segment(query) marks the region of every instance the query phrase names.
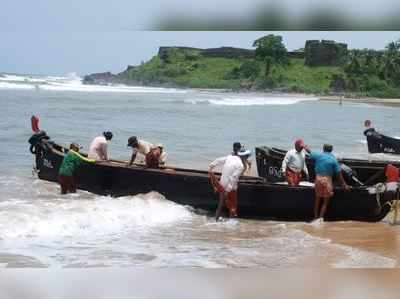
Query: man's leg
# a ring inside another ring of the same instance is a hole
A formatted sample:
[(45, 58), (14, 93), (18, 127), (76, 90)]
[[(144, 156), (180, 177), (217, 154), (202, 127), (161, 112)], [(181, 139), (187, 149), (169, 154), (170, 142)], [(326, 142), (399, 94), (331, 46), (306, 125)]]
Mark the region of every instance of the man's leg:
[(218, 221), (224, 205), (225, 199), (225, 192), (220, 192), (219, 195), (219, 201), (215, 216), (216, 217), (216, 221)]
[(76, 193), (76, 183), (74, 177), (70, 177), (70, 192), (72, 193)]
[(323, 198), (323, 203), (320, 213), (319, 217), (322, 218), (323, 218), (326, 212), (330, 202), (330, 198), (328, 196), (327, 198)]
[(319, 217), (320, 211), (319, 213), (320, 207), (320, 198), (317, 194), (315, 197), (314, 213), (314, 219), (316, 219)]
[(228, 193), (226, 197), (226, 205), (229, 211), (229, 215), (231, 218), (236, 217), (237, 217), (237, 193), (236, 191), (232, 191)]
[(60, 175), (59, 177), (59, 181), (61, 189), (61, 194), (66, 194), (68, 189), (67, 183), (65, 178), (67, 177)]

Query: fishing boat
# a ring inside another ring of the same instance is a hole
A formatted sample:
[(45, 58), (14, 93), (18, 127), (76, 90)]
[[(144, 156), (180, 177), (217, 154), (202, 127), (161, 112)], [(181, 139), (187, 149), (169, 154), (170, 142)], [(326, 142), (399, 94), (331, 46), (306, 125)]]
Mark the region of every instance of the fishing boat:
[(364, 132), (365, 137), (366, 135), (368, 148), (369, 153), (379, 153), (394, 154), (399, 155), (400, 153), (400, 139), (387, 136), (379, 133), (372, 129), (369, 129)]
[[(352, 186), (363, 185), (370, 185), (385, 181), (384, 167), (389, 163), (399, 168), (400, 168), (400, 161), (390, 161), (354, 159), (343, 158), (338, 160), (338, 162), (346, 166), (352, 170), (352, 174), (347, 175), (344, 171), (344, 177), (347, 183)], [(258, 173), (259, 176), (265, 178), (270, 182), (281, 182), (285, 180), (281, 172), (282, 162), (287, 151), (281, 149), (268, 147), (268, 146), (256, 147), (256, 161)], [(313, 182), (315, 176), (313, 163), (306, 154), (306, 162), (310, 176), (310, 178)]]
[[(108, 195), (114, 197), (133, 195), (155, 191), (161, 194), (167, 199), (183, 205), (187, 205), (199, 210), (215, 212), (218, 201), (218, 195), (214, 193), (210, 183), (207, 171), (179, 168), (167, 168), (151, 169), (138, 164), (129, 167), (124, 161), (103, 161), (94, 163), (87, 163), (81, 167), (76, 175), (77, 187), (99, 195)], [(313, 219), (314, 193), (313, 186), (303, 186), (291, 187), (281, 183), (266, 182), (265, 178), (244, 176), (240, 179), (238, 191), (238, 207), (239, 217), (244, 218), (307, 221)], [(393, 197), (378, 193), (373, 187), (356, 187), (347, 192), (341, 188), (335, 187), (335, 193), (325, 217), (326, 221), (342, 220), (379, 221), (385, 217), (389, 211)], [(64, 156), (68, 151), (68, 149), (52, 141), (45, 132), (39, 131), (30, 138), (31, 150), (35, 157), (35, 166), (39, 179), (54, 182), (58, 182), (58, 172)]]

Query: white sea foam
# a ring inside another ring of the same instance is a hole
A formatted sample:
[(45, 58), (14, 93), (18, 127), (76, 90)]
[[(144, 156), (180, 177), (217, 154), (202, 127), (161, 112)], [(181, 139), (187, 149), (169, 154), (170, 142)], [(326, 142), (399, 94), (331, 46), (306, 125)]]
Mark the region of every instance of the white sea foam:
[(0, 83), (0, 89), (14, 89), (12, 90), (18, 89), (22, 89), (26, 90), (35, 89), (35, 86), (33, 85), (17, 83), (1, 82)]
[[(160, 195), (156, 193), (115, 199), (97, 196), (93, 199), (87, 200), (72, 196), (57, 199), (28, 201), (12, 200), (3, 202), (0, 214), (0, 237), (6, 242), (15, 239), (27, 239), (39, 241), (59, 241), (69, 237), (77, 239), (83, 238), (88, 241), (107, 235), (119, 235), (130, 229), (145, 231), (153, 226), (173, 224), (177, 221), (191, 220), (192, 213), (184, 207), (166, 200)], [(14, 204), (13, 201), (18, 201), (18, 205)]]
[(222, 106), (253, 106), (276, 105), (291, 105), (296, 104), (300, 102), (307, 101), (317, 101), (319, 98), (311, 97), (285, 97), (263, 96), (256, 96), (258, 97), (248, 95), (248, 97), (223, 97), (206, 98), (188, 99), (184, 101), (185, 103), (201, 105), (202, 104), (206, 104)]
[(333, 265), (336, 268), (366, 268), (364, 267), (371, 268), (393, 268), (396, 264), (396, 260), (391, 258), (386, 257), (373, 253), (361, 250), (351, 247), (343, 245), (335, 245), (342, 250), (347, 254), (347, 258), (338, 262)]
[(87, 92), (116, 93), (186, 93), (186, 90), (171, 88), (147, 87), (137, 86), (115, 85), (88, 85), (82, 84), (82, 78), (75, 73), (69, 73), (65, 77), (51, 76), (34, 76), (14, 75), (4, 74), (0, 79), (0, 89), (37, 89), (51, 91), (64, 91)]

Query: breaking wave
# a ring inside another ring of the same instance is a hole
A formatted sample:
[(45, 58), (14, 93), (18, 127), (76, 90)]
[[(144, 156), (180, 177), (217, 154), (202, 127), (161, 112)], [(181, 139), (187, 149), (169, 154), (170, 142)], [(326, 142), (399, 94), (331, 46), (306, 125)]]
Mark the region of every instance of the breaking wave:
[(188, 91), (179, 89), (169, 88), (150, 87), (117, 85), (88, 85), (82, 84), (82, 78), (75, 74), (74, 72), (63, 77), (57, 76), (44, 76), (22, 75), (0, 74), (0, 89), (31, 89), (51, 91), (61, 91), (84, 92), (118, 93), (185, 93)]

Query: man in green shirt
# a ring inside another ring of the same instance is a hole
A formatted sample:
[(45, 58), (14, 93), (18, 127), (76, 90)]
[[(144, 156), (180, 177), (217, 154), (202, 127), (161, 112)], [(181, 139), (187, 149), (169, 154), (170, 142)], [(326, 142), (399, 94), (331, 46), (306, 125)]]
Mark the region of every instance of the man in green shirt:
[(70, 149), (66, 155), (65, 155), (59, 170), (59, 181), (61, 188), (61, 194), (65, 194), (69, 192), (74, 194), (76, 191), (76, 186), (74, 176), (76, 170), (85, 162), (94, 163), (95, 160), (86, 158), (79, 154), (80, 145), (71, 142)]

